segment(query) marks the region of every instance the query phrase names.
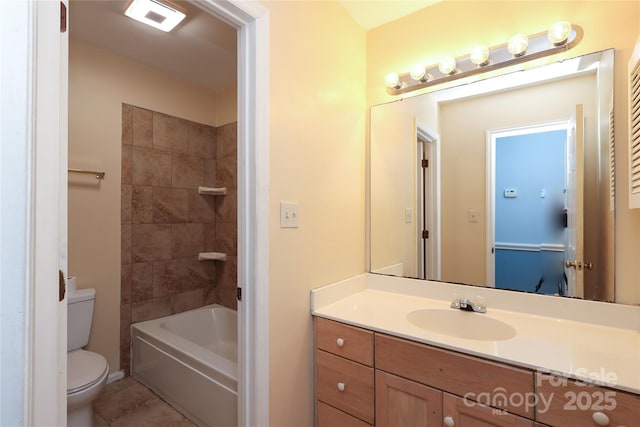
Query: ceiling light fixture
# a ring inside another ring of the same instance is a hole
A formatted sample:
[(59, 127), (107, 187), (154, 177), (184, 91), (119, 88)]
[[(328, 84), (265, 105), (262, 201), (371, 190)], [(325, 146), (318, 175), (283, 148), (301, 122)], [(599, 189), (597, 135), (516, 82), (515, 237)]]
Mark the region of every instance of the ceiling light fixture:
[(140, 22), (168, 33), (174, 28), (185, 18), (185, 14), (170, 4), (166, 4), (155, 0), (133, 0), (125, 11), (125, 15)]
[(577, 25), (573, 25), (566, 21), (561, 21), (554, 24), (546, 31), (528, 36), (523, 34), (519, 34), (513, 37), (506, 43), (488, 48), (483, 46), (474, 48), (468, 55), (455, 58), (447, 57), (438, 64), (425, 67), (421, 65), (414, 66), (411, 71), (403, 74), (392, 73), (388, 75), (385, 81), (388, 93), (392, 95), (398, 95), (416, 90), (494, 70), (564, 52), (576, 46), (581, 40), (583, 36), (583, 29)]

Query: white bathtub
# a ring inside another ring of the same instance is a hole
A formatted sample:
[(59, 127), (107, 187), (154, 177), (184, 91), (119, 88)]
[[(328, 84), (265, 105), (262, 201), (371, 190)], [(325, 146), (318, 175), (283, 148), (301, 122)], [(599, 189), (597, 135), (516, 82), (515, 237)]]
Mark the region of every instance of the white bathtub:
[(131, 325), (132, 353), (131, 371), (133, 376), (171, 404), (198, 425), (214, 427), (235, 427), (237, 423), (237, 313), (233, 310), (214, 304), (187, 312)]

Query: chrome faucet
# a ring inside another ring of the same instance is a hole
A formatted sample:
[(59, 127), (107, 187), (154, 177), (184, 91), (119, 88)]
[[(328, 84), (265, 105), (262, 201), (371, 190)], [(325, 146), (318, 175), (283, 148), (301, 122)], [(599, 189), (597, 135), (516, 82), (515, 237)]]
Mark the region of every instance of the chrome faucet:
[(465, 297), (459, 298), (455, 297), (451, 304), (451, 308), (458, 309), (466, 311), (470, 311), (478, 313), (486, 313), (486, 305), (483, 297), (477, 297), (475, 302)]

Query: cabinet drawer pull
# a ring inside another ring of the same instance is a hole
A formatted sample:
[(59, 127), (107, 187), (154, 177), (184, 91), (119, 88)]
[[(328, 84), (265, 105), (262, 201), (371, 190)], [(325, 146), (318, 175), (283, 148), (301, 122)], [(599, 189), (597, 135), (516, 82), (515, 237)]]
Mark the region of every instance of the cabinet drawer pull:
[(610, 421), (607, 415), (601, 412), (595, 412), (591, 415), (594, 421), (597, 425), (604, 426), (608, 426), (610, 422)]
[(341, 392), (343, 392), (345, 389), (345, 384), (343, 382), (339, 382), (337, 385), (337, 389)]
[(452, 417), (448, 416), (444, 418), (444, 422), (445, 426), (450, 427), (454, 427), (455, 425), (455, 423)]
[(338, 347), (343, 347), (344, 345), (344, 339), (340, 338), (337, 338), (336, 343)]

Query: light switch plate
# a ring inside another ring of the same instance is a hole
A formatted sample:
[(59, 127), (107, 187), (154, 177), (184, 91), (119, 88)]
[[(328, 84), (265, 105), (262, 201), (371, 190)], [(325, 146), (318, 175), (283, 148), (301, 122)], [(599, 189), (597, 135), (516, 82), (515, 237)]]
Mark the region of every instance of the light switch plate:
[(280, 202), (280, 228), (298, 228), (298, 203), (292, 202)]
[(413, 222), (413, 216), (412, 209), (410, 208), (406, 208), (405, 211), (405, 223), (409, 224)]

